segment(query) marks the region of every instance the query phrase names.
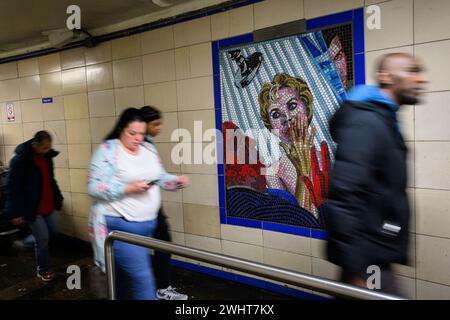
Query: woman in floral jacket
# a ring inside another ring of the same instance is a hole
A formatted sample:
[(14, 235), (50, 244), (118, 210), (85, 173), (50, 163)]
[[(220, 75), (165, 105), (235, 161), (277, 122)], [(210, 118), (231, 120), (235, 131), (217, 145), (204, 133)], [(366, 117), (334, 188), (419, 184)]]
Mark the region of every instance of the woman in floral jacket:
[[(146, 130), (146, 124), (140, 111), (134, 108), (129, 108), (124, 111), (113, 130), (93, 155), (90, 164), (88, 182), (88, 193), (93, 199), (89, 220), (89, 232), (93, 247), (95, 262), (105, 272), (104, 243), (107, 235), (110, 231), (117, 230), (152, 237), (157, 221), (156, 217), (161, 203), (160, 187), (169, 190), (175, 190), (187, 186), (189, 180), (184, 176), (176, 176), (167, 174), (164, 170), (157, 152), (153, 145), (144, 141)], [(126, 298), (127, 290), (127, 279), (131, 280), (134, 299), (150, 300), (155, 298), (155, 288), (150, 258), (147, 249), (118, 241), (114, 246), (114, 252), (116, 263), (117, 289), (117, 298), (122, 299)]]

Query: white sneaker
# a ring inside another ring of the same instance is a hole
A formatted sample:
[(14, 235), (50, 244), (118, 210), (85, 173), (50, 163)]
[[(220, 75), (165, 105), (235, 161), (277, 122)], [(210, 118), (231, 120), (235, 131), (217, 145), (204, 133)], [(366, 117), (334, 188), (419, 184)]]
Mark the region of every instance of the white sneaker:
[(165, 289), (158, 289), (156, 293), (157, 298), (161, 300), (188, 300), (188, 296), (184, 294), (182, 294), (176, 291), (173, 287), (170, 286)]

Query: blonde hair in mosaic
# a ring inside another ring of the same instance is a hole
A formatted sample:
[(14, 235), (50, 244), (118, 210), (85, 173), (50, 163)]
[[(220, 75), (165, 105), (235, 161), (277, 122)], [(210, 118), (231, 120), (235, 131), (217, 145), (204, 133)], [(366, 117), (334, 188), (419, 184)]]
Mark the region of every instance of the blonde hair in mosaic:
[(275, 75), (271, 83), (266, 83), (263, 85), (258, 97), (260, 108), (260, 115), (266, 128), (270, 130), (272, 129), (268, 109), (274, 101), (275, 103), (278, 90), (282, 88), (291, 88), (298, 93), (300, 100), (304, 101), (307, 108), (308, 125), (310, 124), (313, 114), (312, 106), (313, 98), (312, 94), (305, 80), (299, 77), (293, 77), (285, 73), (280, 73)]

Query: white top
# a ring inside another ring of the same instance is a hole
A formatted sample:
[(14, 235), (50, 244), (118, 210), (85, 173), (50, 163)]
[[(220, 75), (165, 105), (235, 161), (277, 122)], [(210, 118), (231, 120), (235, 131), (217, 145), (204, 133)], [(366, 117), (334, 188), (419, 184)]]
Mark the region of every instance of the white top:
[[(141, 180), (147, 180), (149, 181), (158, 180), (163, 169), (162, 165), (157, 154), (140, 145), (139, 153), (135, 155), (130, 154), (124, 150), (124, 147), (120, 145), (119, 150), (117, 166), (117, 171), (114, 178), (126, 184)], [(122, 217), (129, 221), (147, 221), (155, 219), (161, 204), (160, 186), (154, 185), (144, 193), (138, 193), (128, 194), (123, 198), (119, 200), (109, 202), (110, 210), (108, 216)]]

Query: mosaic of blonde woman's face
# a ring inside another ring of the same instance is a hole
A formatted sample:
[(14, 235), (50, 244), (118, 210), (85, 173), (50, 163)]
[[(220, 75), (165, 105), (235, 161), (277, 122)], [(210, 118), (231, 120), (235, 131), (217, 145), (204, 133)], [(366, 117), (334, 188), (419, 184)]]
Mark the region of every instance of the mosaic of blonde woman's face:
[(274, 133), (276, 135), (280, 138), (282, 142), (290, 143), (290, 129), (294, 121), (298, 116), (299, 112), (301, 114), (301, 118), (307, 121), (307, 107), (304, 100), (300, 99), (298, 92), (289, 87), (283, 87), (278, 90), (276, 94), (276, 100), (268, 107), (269, 120)]

